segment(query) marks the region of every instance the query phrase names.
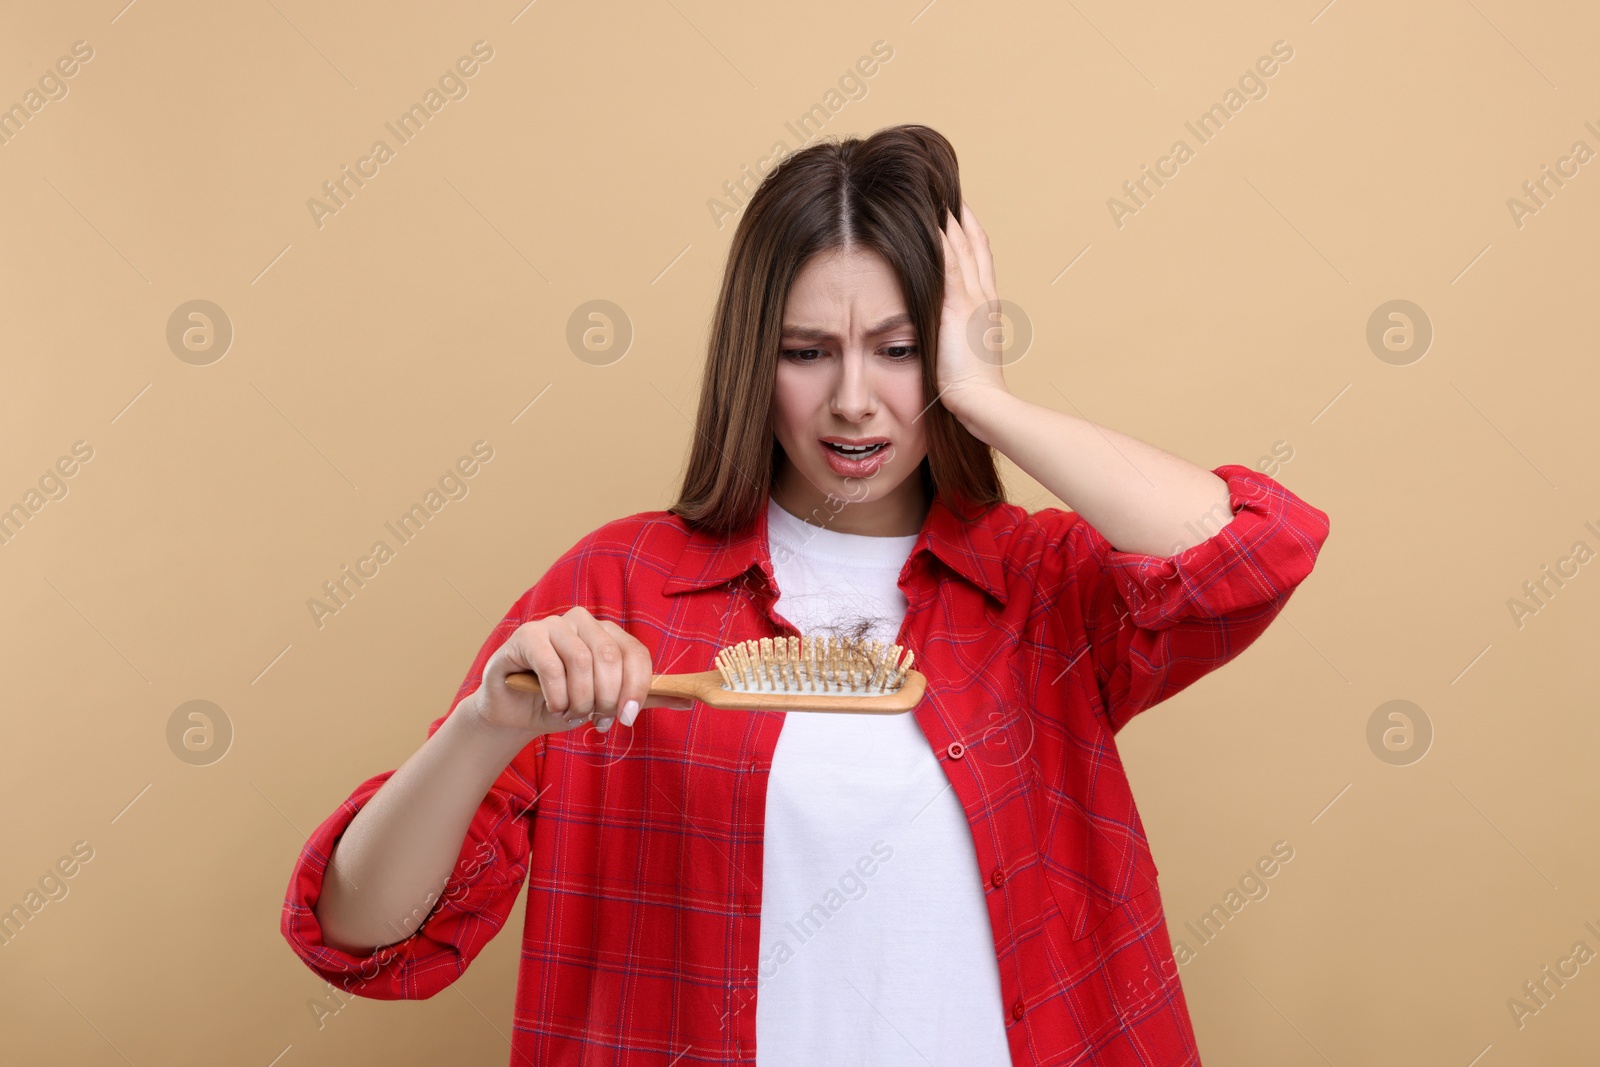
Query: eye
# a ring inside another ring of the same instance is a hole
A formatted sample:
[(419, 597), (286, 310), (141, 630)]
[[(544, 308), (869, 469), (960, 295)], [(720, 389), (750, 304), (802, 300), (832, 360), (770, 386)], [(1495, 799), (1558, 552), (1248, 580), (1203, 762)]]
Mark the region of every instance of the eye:
[[(779, 352), (782, 358), (798, 364), (807, 365), (817, 362), (828, 354), (823, 350), (811, 348), (809, 349), (784, 349)], [(918, 347), (914, 344), (889, 346), (882, 350), (892, 362), (902, 364), (914, 361), (918, 354)]]

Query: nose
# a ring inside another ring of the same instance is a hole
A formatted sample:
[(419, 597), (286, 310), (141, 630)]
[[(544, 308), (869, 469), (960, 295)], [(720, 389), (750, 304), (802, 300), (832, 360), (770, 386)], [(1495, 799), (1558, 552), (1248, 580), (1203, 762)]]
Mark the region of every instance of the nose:
[(874, 413), (876, 406), (875, 393), (869, 371), (869, 361), (861, 351), (852, 349), (845, 352), (837, 365), (839, 369), (835, 380), (831, 406), (833, 412), (841, 418), (853, 422), (863, 421)]

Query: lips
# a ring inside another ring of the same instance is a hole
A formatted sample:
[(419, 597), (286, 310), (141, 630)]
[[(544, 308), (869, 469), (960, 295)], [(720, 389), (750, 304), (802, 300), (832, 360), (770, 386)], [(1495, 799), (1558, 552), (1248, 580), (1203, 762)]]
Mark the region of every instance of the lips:
[(888, 439), (883, 437), (856, 438), (826, 437), (819, 440), (831, 470), (842, 476), (864, 476), (877, 470), (892, 452), (892, 446)]

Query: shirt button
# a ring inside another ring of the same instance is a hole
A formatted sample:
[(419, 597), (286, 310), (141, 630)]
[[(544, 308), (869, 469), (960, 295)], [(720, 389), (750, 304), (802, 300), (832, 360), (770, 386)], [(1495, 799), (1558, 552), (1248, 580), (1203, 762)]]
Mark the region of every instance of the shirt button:
[(1012, 1006), (1012, 1016), (1014, 1020), (1019, 1020), (1023, 1017), (1024, 1011), (1024, 1002), (1019, 998)]
[(950, 743), (947, 748), (947, 754), (952, 759), (960, 759), (964, 754), (965, 748), (963, 744), (958, 741)]
[(1004, 872), (1002, 868), (997, 867), (992, 871), (991, 878), (992, 885), (998, 888), (1004, 883)]

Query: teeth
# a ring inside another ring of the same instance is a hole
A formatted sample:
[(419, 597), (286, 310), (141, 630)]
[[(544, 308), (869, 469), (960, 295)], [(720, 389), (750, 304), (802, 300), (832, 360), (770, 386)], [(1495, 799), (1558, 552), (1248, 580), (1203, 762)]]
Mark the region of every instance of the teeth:
[(830, 447), (842, 452), (855, 455), (862, 455), (870, 453), (882, 447), (882, 445), (878, 444), (866, 446), (854, 446), (834, 444), (830, 443)]

